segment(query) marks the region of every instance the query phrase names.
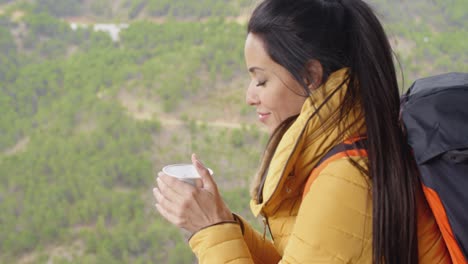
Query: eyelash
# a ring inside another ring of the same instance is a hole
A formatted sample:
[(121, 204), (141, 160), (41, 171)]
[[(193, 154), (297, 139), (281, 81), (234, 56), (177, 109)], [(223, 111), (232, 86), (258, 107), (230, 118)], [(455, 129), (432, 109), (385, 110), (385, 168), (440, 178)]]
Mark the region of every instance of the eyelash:
[(264, 82), (259, 82), (255, 85), (258, 86), (256, 87), (263, 86), (266, 84), (266, 81), (262, 81)]

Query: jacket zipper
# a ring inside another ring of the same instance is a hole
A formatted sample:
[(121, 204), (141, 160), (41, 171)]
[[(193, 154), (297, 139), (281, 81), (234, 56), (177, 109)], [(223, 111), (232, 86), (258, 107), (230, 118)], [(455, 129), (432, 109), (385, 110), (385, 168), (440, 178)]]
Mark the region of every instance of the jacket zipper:
[(270, 235), (272, 240), (274, 240), (273, 235), (271, 229), (269, 225), (268, 219), (263, 213), (262, 215), (262, 219), (264, 226), (263, 235), (263, 239), (265, 242), (266, 236), (266, 232), (267, 228)]

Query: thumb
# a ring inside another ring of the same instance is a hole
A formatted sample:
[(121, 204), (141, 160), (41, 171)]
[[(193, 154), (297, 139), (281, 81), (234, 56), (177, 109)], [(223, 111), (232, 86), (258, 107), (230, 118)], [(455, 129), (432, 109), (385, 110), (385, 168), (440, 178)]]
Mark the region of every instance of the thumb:
[(212, 193), (218, 192), (217, 191), (217, 187), (209, 171), (197, 158), (195, 154), (192, 154), (192, 162), (201, 178), (203, 184), (203, 188), (207, 190)]

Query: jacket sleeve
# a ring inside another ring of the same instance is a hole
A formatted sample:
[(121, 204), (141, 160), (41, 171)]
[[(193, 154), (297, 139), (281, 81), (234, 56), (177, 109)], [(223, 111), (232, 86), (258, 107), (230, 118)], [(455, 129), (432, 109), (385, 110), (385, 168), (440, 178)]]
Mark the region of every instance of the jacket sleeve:
[(239, 224), (229, 223), (212, 226), (199, 231), (193, 235), (189, 242), (190, 246), (197, 257), (200, 264), (218, 263), (230, 263), (247, 264), (254, 263), (263, 264), (278, 263), (280, 260), (280, 256), (271, 242), (266, 239), (264, 240), (262, 235), (255, 230), (242, 218), (236, 215), (237, 220)]
[(371, 263), (372, 206), (370, 190), (366, 181), (365, 177), (354, 171), (356, 168), (350, 167), (340, 171), (349, 173), (332, 174), (324, 169), (311, 186), (310, 190), (305, 196), (301, 204), (292, 233), (286, 246), (281, 264), (291, 263)]

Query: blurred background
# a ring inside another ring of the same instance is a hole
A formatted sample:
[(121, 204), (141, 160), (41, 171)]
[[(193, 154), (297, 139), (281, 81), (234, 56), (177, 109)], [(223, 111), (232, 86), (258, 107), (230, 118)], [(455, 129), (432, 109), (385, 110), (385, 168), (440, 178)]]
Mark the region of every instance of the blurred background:
[[(243, 49), (247, 20), (257, 1), (245, 0), (0, 0), (0, 263), (197, 263), (180, 232), (156, 214), (152, 193), (156, 172), (168, 163), (189, 162), (193, 151), (215, 172), (215, 177), (230, 208), (246, 217), (259, 226), (250, 214), (248, 187), (268, 137), (257, 121), (254, 109), (245, 105), (244, 96), (249, 79), (243, 60)], [(401, 89), (405, 90), (416, 78), (452, 71), (468, 71), (468, 0), (369, 0), (383, 22), (399, 61)]]

